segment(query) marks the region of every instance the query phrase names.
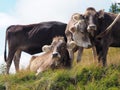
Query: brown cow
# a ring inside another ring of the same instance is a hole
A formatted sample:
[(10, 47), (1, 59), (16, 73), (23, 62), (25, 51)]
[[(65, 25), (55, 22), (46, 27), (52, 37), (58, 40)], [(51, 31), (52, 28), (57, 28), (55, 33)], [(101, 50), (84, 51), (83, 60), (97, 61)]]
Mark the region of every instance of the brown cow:
[[(62, 36), (66, 37), (64, 31), (65, 33), (66, 24), (61, 22), (55, 21), (50, 21), (48, 22), (42, 22), (37, 24), (23, 25), (13, 25), (7, 28), (6, 32), (5, 47), (4, 57), (7, 64), (7, 71), (5, 72), (9, 73), (10, 65), (11, 67), (12, 60), (14, 60), (15, 67), (16, 71), (19, 71), (19, 63), (22, 50), (23, 51), (27, 53), (32, 55), (38, 53), (42, 51), (42, 49), (41, 49), (43, 45), (49, 45), (52, 41), (53, 37), (58, 36)], [(6, 46), (8, 42), (8, 57), (6, 57)]]
[(71, 63), (69, 55), (67, 48), (66, 42), (65, 41), (63, 37), (55, 37), (52, 42), (51, 45), (47, 46), (48, 45), (43, 46), (43, 51), (44, 51), (41, 55), (37, 56), (34, 56), (31, 58), (29, 66), (28, 66), (31, 71), (38, 72), (35, 74), (38, 74), (43, 71), (48, 70), (46, 69), (51, 68), (53, 69), (57, 67), (70, 67), (71, 65)]
[[(97, 11), (92, 7), (90, 7), (86, 9), (84, 16), (86, 21), (88, 25), (87, 24), (88, 28), (87, 29), (91, 37), (89, 38), (91, 38), (91, 42), (95, 44), (93, 45), (95, 45), (98, 57), (98, 62), (101, 62), (103, 66), (106, 66), (106, 60), (109, 47), (120, 47), (120, 26), (119, 28), (120, 22), (120, 17), (118, 17), (117, 16), (117, 14), (110, 13), (104, 12), (104, 10)], [(116, 20), (113, 26), (112, 24), (112, 26), (110, 24), (115, 20), (116, 16), (117, 18), (117, 22)], [(102, 36), (103, 37), (99, 38), (95, 38), (98, 37), (99, 34), (99, 37), (100, 37), (100, 36), (102, 32)], [(106, 34), (106, 29), (107, 29), (109, 28), (110, 29), (107, 33)], [(110, 28), (109, 27), (109, 25), (111, 26)], [(105, 33), (103, 33), (104, 31)]]
[[(71, 44), (74, 44), (74, 47), (76, 48), (72, 49), (68, 47), (69, 52), (72, 60), (73, 60), (74, 56), (74, 52), (78, 50), (77, 61), (78, 63), (81, 59), (81, 57), (83, 52), (83, 48), (88, 48), (92, 47), (92, 43), (90, 41), (89, 36), (87, 30), (87, 25), (82, 14), (77, 13), (73, 14), (66, 28), (65, 33), (67, 38), (67, 42), (68, 46), (71, 46)], [(95, 52), (96, 53), (94, 49), (95, 49), (93, 46), (93, 50), (94, 56), (96, 56)], [(75, 45), (76, 43), (76, 47)]]

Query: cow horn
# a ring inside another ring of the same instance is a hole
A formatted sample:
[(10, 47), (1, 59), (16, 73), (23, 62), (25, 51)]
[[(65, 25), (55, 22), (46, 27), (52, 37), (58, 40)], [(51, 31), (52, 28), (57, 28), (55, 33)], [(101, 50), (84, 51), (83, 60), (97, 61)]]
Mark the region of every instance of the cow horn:
[(112, 23), (111, 22), (111, 26), (110, 24), (105, 31), (99, 34), (96, 38), (101, 38), (110, 32), (110, 31), (113, 26), (117, 21), (120, 15), (120, 13), (119, 13)]

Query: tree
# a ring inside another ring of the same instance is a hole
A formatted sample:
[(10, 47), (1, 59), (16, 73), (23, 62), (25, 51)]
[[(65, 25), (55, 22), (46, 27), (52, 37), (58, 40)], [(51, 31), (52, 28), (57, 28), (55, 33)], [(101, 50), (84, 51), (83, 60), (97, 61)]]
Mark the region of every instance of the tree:
[(112, 5), (110, 7), (109, 12), (116, 13), (116, 14), (120, 12), (120, 3), (112, 3)]

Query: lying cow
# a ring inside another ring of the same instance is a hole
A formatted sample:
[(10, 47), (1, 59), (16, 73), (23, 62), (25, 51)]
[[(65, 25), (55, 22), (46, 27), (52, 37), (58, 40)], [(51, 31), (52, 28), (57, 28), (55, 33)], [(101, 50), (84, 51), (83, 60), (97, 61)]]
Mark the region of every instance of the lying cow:
[[(92, 41), (95, 45), (98, 57), (98, 63), (99, 61), (101, 65), (101, 62), (103, 66), (106, 66), (106, 60), (109, 47), (120, 47), (120, 26), (119, 28), (120, 22), (120, 17), (118, 17), (117, 16), (117, 14), (109, 13), (103, 11), (105, 10), (96, 11), (95, 8), (91, 7), (90, 7), (88, 8), (87, 8), (84, 14), (85, 19), (87, 24), (87, 30), (92, 38), (91, 43)], [(111, 25), (111, 23), (115, 20), (116, 16), (117, 18), (116, 22), (115, 22), (113, 26), (113, 24)], [(108, 29), (111, 29), (106, 31), (107, 28), (108, 30), (107, 26), (108, 28), (110, 24), (111, 27)], [(99, 35), (99, 39), (98, 37)]]
[[(68, 46), (71, 46), (71, 44), (74, 44), (74, 49), (72, 49), (68, 47), (69, 52), (72, 60), (74, 59), (74, 52), (78, 50), (77, 61), (78, 63), (81, 59), (81, 58), (83, 51), (84, 48), (88, 48), (92, 47), (92, 44), (89, 37), (89, 33), (87, 31), (87, 25), (82, 14), (76, 13), (74, 14), (73, 14), (66, 28), (65, 33), (67, 38), (67, 42)], [(93, 46), (93, 50), (94, 56), (96, 56), (96, 51), (94, 49), (95, 49)]]
[(34, 56), (31, 58), (29, 66), (28, 66), (31, 71), (38, 72), (35, 74), (38, 74), (43, 71), (48, 70), (46, 69), (51, 68), (53, 69), (59, 67), (70, 67), (71, 65), (71, 63), (69, 55), (67, 48), (66, 41), (65, 43), (64, 37), (55, 37), (52, 42), (51, 45), (47, 46), (48, 45), (43, 46), (43, 51), (44, 51), (41, 55), (37, 56)]
[[(27, 53), (32, 55), (38, 53), (42, 51), (42, 49), (41, 49), (43, 45), (49, 45), (52, 41), (53, 37), (57, 36), (61, 36), (65, 37), (66, 40), (65, 32), (64, 34), (66, 26), (66, 24), (61, 22), (54, 21), (50, 21), (48, 22), (42, 22), (37, 24), (23, 25), (13, 25), (7, 28), (6, 32), (5, 47), (4, 57), (7, 65), (7, 71), (5, 72), (9, 73), (10, 65), (11, 67), (12, 60), (14, 60), (15, 67), (16, 71), (19, 71), (19, 64), (22, 50), (23, 51)], [(6, 56), (6, 47), (8, 41), (8, 59)]]

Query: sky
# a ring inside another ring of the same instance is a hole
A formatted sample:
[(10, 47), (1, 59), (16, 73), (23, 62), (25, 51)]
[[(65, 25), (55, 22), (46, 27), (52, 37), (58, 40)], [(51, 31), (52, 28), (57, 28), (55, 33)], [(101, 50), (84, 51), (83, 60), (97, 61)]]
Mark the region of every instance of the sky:
[[(4, 54), (4, 50), (5, 36), (5, 32), (7, 27), (11, 25), (22, 24), (28, 24), (37, 23), (45, 21), (59, 21), (63, 22), (68, 23), (68, 22), (70, 18), (73, 13), (84, 13), (87, 7), (93, 7), (98, 11), (102, 9), (104, 9), (106, 13), (107, 11), (108, 13), (111, 3), (116, 2), (120, 2), (120, 0), (0, 0), (0, 64), (4, 64), (5, 63), (3, 58)], [(25, 53), (22, 53), (21, 59), (20, 62), (20, 66), (22, 67), (26, 67), (28, 64), (31, 56)], [(12, 67), (11, 71), (14, 71), (14, 65), (12, 65)]]

